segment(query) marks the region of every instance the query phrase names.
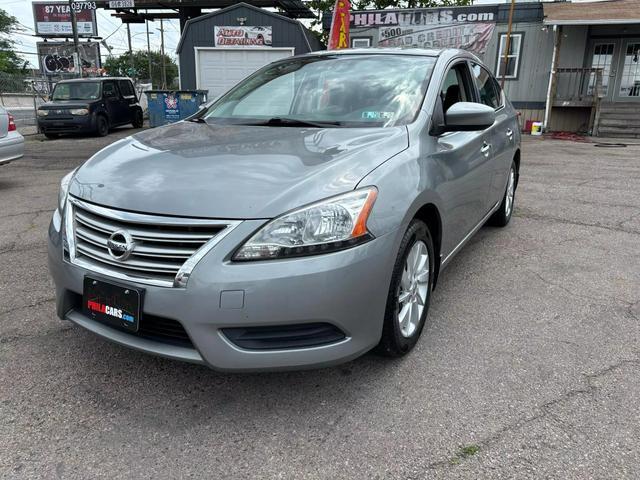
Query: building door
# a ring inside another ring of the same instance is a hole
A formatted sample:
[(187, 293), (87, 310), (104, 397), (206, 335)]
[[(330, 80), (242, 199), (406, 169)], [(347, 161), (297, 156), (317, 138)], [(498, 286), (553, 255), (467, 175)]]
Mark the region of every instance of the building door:
[[(615, 60), (619, 46), (617, 40), (602, 40), (594, 41), (591, 45), (591, 49), (590, 68), (603, 68), (602, 85), (602, 91), (605, 100), (611, 100), (613, 97), (613, 93), (616, 76), (616, 64)], [(592, 94), (596, 84), (596, 75), (591, 73), (588, 89), (588, 94)]]
[(614, 100), (619, 102), (640, 101), (640, 39), (630, 40), (624, 40), (621, 52), (618, 69), (618, 77), (615, 87)]
[(196, 85), (198, 89), (208, 90), (208, 98), (211, 100), (225, 93), (239, 82), (262, 67), (274, 61), (292, 56), (295, 48), (273, 48), (269, 47), (261, 48), (257, 47), (247, 48), (231, 47), (227, 48), (221, 47), (195, 47)]

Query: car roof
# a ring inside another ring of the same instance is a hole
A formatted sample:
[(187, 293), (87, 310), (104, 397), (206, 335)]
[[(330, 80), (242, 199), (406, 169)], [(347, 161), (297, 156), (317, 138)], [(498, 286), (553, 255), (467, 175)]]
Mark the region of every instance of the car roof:
[(445, 53), (454, 54), (468, 54), (468, 52), (464, 50), (448, 48), (435, 48), (431, 49), (415, 48), (383, 47), (373, 47), (369, 48), (352, 48), (337, 50), (326, 50), (311, 52), (307, 55), (317, 55), (321, 56), (326, 55), (354, 55), (389, 54), (421, 56), (428, 56), (437, 57)]
[(127, 80), (131, 81), (130, 77), (89, 77), (85, 78), (66, 79), (58, 81), (57, 83), (62, 83), (83, 82), (107, 81), (112, 80)]

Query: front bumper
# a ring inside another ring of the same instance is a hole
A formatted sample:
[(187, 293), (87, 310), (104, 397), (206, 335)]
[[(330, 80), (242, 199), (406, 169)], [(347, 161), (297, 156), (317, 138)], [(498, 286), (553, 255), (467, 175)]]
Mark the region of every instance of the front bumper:
[[(226, 260), (231, 252), (265, 221), (244, 221), (209, 252), (193, 270), (186, 288), (170, 288), (128, 283), (133, 287), (145, 290), (141, 318), (157, 316), (178, 321), (190, 338), (193, 348), (169, 344), (144, 338), (106, 326), (85, 316), (79, 308), (69, 303), (69, 298), (81, 296), (85, 274), (120, 284), (125, 282), (94, 273), (70, 263), (63, 258), (60, 215), (56, 212), (49, 230), (49, 265), (56, 287), (58, 315), (114, 342), (145, 352), (179, 360), (205, 364), (215, 369), (229, 371), (275, 370), (323, 367), (350, 360), (368, 351), (378, 343), (381, 334), (389, 283), (397, 248), (397, 234), (391, 233), (354, 248), (335, 253), (287, 260), (235, 263)], [(309, 324), (328, 323), (344, 332), (345, 338), (334, 343), (314, 347), (261, 350), (238, 348), (221, 330), (227, 328)], [(230, 305), (226, 303), (225, 298), (234, 298)]]
[(38, 117), (38, 126), (41, 132), (46, 133), (81, 133), (92, 132), (96, 130), (95, 115), (82, 115), (80, 116), (67, 116), (59, 118), (53, 117)]

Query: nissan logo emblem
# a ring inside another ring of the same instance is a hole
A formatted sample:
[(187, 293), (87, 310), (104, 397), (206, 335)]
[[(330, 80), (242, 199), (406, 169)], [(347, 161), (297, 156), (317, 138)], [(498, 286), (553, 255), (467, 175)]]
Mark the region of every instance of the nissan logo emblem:
[(110, 256), (115, 260), (124, 261), (128, 259), (134, 250), (135, 244), (130, 233), (125, 230), (118, 230), (109, 237), (107, 241), (107, 248)]

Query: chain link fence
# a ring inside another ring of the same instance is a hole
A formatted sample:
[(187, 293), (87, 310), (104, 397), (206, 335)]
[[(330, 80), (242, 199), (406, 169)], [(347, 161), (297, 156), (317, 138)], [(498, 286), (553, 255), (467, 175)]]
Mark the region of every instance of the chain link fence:
[(36, 112), (39, 105), (48, 100), (49, 95), (55, 83), (58, 79), (48, 78), (44, 76), (20, 74), (9, 74), (0, 72), (0, 104), (14, 116), (16, 124), (19, 130), (35, 130), (36, 123)]

